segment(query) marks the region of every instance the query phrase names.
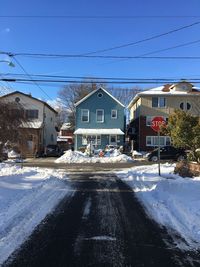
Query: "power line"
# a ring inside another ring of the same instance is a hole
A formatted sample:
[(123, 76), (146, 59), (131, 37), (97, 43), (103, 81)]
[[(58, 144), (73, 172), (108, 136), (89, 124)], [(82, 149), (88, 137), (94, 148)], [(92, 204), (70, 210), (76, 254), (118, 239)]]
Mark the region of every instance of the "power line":
[[(20, 83), (27, 82), (32, 82), (51, 83), (88, 83), (88, 81), (82, 80), (84, 81), (76, 80), (56, 80), (50, 79), (52, 80), (40, 79), (36, 79), (10, 78), (0, 78), (0, 81), (15, 82), (22, 82)], [(159, 83), (163, 83), (164, 81), (160, 79), (133, 79), (130, 81), (118, 80), (106, 81), (106, 83), (111, 84), (136, 84), (141, 83), (146, 84)], [(169, 83), (176, 83), (181, 81), (179, 80), (174, 79), (169, 80), (166, 79), (165, 82), (167, 81)], [(200, 83), (200, 78), (198, 79), (194, 79), (189, 82), (193, 83)], [(103, 81), (92, 81), (95, 82), (97, 84), (101, 84), (105, 81), (101, 80)]]
[(114, 15), (83, 15), (85, 16), (81, 15), (0, 15), (0, 18), (6, 18), (13, 19), (11, 18), (20, 19), (65, 19), (89, 19), (93, 20), (94, 19), (168, 19), (175, 18), (173, 19), (192, 18), (199, 18), (200, 16), (198, 15), (184, 15), (180, 16), (174, 15), (167, 15), (163, 16), (151, 15), (148, 16), (144, 15), (118, 15), (120, 16)]
[(47, 96), (50, 100), (54, 100), (38, 85), (36, 81), (33, 80), (31, 76), (24, 68), (17, 59), (13, 56), (13, 58), (15, 61), (20, 67), (29, 78), (30, 76), (30, 78), (35, 85)]
[[(195, 59), (200, 59), (200, 56), (149, 56), (151, 57), (143, 56), (120, 56), (102, 55), (85, 55), (69, 54), (62, 57), (71, 58), (87, 58), (104, 59), (177, 59), (175, 60), (184, 59), (188, 60)], [(152, 53), (154, 53), (153, 51)], [(38, 53), (37, 55), (39, 55)]]
[[(133, 80), (144, 80), (153, 81), (157, 80), (166, 82), (171, 81), (183, 80), (181, 79), (183, 78), (161, 78), (157, 77), (153, 78), (138, 78), (120, 77), (101, 77), (83, 76), (74, 76), (58, 75), (54, 75), (36, 74), (30, 74), (32, 78), (33, 77), (52, 78), (76, 79), (89, 80), (89, 82), (93, 82), (95, 80), (128, 80), (126, 81)], [(8, 73), (4, 74), (4, 77), (11, 76), (21, 76), (23, 79), (24, 74), (18, 73)], [(184, 80), (200, 80), (199, 78), (186, 77)], [(18, 79), (17, 77), (16, 79)]]
[[(77, 54), (73, 55), (65, 54), (57, 54), (39, 53), (16, 53), (0, 51), (0, 54), (5, 54), (11, 57), (16, 56), (22, 56), (33, 57), (37, 57), (42, 58), (40, 57), (53, 58), (72, 57), (78, 57), (82, 58), (86, 57), (87, 58), (91, 57), (100, 58), (115, 57), (113, 56), (108, 56), (110, 55), (104, 56), (97, 56), (83, 55)], [(133, 58), (131, 57), (137, 58), (152, 54), (159, 53), (161, 52), (170, 50), (186, 46), (200, 42), (200, 39), (193, 41), (170, 47), (145, 53), (137, 56), (118, 56), (121, 58)]]
[(134, 45), (148, 41), (159, 38), (163, 36), (165, 36), (171, 34), (175, 32), (181, 31), (181, 30), (195, 26), (199, 24), (200, 24), (199, 20), (198, 22), (193, 23), (185, 26), (183, 26), (179, 28), (177, 28), (173, 30), (150, 37), (134, 42), (129, 43), (117, 46), (112, 47), (105, 49), (98, 50), (86, 53), (85, 55), (89, 55), (99, 53), (110, 51), (126, 47)]

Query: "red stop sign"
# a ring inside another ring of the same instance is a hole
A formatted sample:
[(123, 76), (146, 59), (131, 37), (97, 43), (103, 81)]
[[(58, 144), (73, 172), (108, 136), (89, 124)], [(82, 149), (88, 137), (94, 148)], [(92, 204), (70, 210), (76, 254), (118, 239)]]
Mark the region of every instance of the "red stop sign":
[(166, 126), (166, 122), (163, 117), (154, 117), (151, 122), (151, 127), (153, 130), (157, 132), (161, 130), (159, 129), (163, 126)]

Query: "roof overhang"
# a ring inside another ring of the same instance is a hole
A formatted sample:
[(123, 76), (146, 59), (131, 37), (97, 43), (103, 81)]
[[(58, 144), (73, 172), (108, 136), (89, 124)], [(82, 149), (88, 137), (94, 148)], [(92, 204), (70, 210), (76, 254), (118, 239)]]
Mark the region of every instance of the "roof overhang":
[(117, 128), (109, 129), (93, 129), (77, 128), (79, 129), (75, 130), (74, 134), (89, 135), (124, 135), (124, 133), (121, 129)]

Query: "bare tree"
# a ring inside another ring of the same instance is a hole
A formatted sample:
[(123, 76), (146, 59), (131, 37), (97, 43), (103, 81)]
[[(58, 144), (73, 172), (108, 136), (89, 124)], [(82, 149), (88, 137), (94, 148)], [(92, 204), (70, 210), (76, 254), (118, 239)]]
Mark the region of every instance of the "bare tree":
[(108, 89), (110, 93), (120, 101), (120, 102), (126, 106), (130, 103), (130, 101), (134, 98), (136, 94), (142, 91), (142, 89), (141, 88), (136, 86), (137, 87), (127, 88), (113, 87), (109, 89)]
[(22, 124), (25, 120), (24, 111), (22, 107), (22, 106), (17, 103), (6, 102), (0, 101), (0, 111), (1, 109), (0, 116), (0, 156), (2, 153), (2, 151), (5, 144), (9, 142), (16, 145), (21, 140), (23, 140), (22, 135), (22, 131), (21, 133), (20, 128)]
[(71, 124), (73, 128), (75, 124), (75, 103), (77, 102), (84, 97), (93, 90), (96, 89), (96, 83), (95, 85), (92, 81), (91, 83), (69, 84), (65, 86), (60, 90), (58, 94), (60, 99), (61, 99), (63, 104), (68, 112), (68, 120)]

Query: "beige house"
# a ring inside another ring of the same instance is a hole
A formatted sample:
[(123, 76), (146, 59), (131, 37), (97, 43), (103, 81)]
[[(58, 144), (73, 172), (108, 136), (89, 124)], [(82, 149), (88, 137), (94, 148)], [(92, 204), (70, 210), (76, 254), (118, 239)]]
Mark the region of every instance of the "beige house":
[(27, 121), (22, 123), (21, 131), (23, 131), (25, 139), (23, 140), (18, 140), (19, 146), (21, 151), (24, 156), (33, 156), (37, 153), (41, 153), (45, 148), (49, 144), (56, 144), (57, 142), (56, 120), (57, 112), (50, 106), (45, 102), (31, 96), (31, 95), (27, 94), (17, 91), (8, 94), (0, 97), (0, 101), (15, 102), (20, 104), (24, 110), (24, 116)]
[[(169, 115), (173, 113), (175, 109), (180, 109), (188, 112), (196, 116), (200, 116), (200, 88), (195, 88), (191, 83), (184, 81), (172, 85), (168, 84), (139, 93), (133, 99), (128, 106), (130, 113), (129, 136), (133, 141), (134, 149), (141, 150), (145, 151), (150, 150), (158, 144), (158, 140), (157, 133), (152, 130), (150, 126), (152, 118), (156, 116), (163, 116), (167, 120)], [(171, 145), (171, 140), (169, 136), (161, 136), (160, 142), (162, 146)]]

